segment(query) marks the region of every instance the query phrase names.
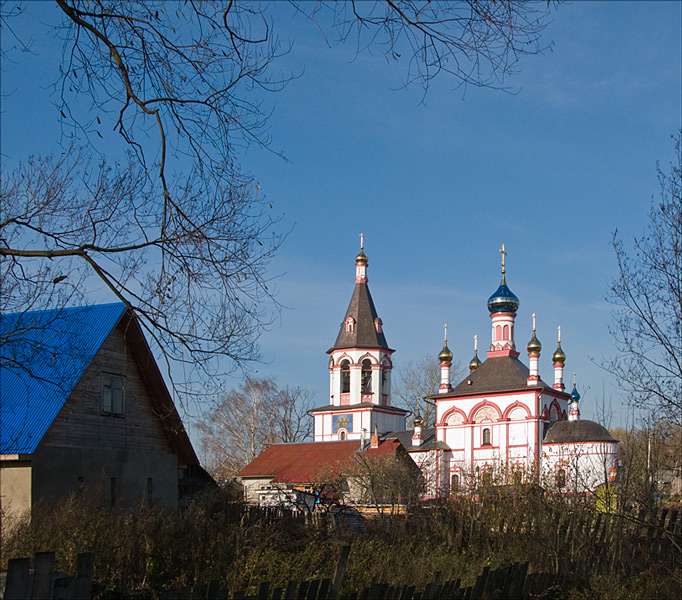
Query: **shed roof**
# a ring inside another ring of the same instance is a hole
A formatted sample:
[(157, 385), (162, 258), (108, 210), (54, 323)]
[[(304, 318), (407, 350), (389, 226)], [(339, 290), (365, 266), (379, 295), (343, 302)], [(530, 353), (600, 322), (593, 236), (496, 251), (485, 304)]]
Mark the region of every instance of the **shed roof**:
[[(278, 444), (271, 445), (238, 473), (238, 477), (248, 477), (273, 478), (272, 483), (311, 483), (318, 482), (322, 476), (337, 476), (342, 465), (361, 450), (363, 442), (356, 440), (343, 441)], [(382, 440), (377, 448), (368, 448), (364, 451), (370, 456), (383, 456), (395, 453), (400, 446), (398, 440)]]
[(414, 434), (414, 430), (394, 431), (383, 436), (387, 439), (397, 439), (408, 452), (427, 451), (434, 449), (449, 449), (448, 445), (436, 439), (436, 427), (426, 427), (422, 429), (422, 443), (416, 447), (412, 443), (412, 438)]

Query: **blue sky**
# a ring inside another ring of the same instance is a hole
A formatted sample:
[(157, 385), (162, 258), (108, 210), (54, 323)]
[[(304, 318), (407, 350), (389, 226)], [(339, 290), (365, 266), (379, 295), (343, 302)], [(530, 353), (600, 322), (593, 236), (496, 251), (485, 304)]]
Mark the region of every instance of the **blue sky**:
[[(546, 380), (552, 380), (551, 354), (556, 344), (556, 327), (561, 324), (567, 380), (577, 371), (584, 416), (594, 418), (597, 398), (610, 398), (615, 411), (613, 425), (626, 419), (614, 381), (592, 361), (615, 351), (608, 330), (611, 306), (604, 300), (616, 267), (611, 241), (615, 229), (626, 242), (643, 233), (652, 199), (658, 198), (656, 161), (665, 167), (673, 157), (672, 135), (682, 127), (681, 2), (585, 2), (560, 5), (542, 38), (552, 49), (539, 56), (522, 57), (518, 73), (505, 81), (515, 93), (473, 88), (457, 89), (444, 78), (434, 81), (422, 105), (422, 88), (401, 88), (405, 64), (388, 62), (380, 52), (356, 54), (354, 44), (328, 47), (319, 32), (303, 20), (291, 19), (287, 5), (277, 6), (282, 16), (276, 23), (280, 38), (294, 40), (293, 50), (279, 61), (280, 70), (303, 73), (270, 99), (272, 149), (285, 152), (288, 162), (255, 146), (242, 151), (242, 164), (257, 177), (267, 200), (282, 217), (280, 230), (292, 230), (270, 268), (283, 309), (280, 320), (259, 340), (265, 363), (256, 367), (258, 375), (275, 377), (280, 384), (303, 385), (315, 390), (320, 405), (328, 401), (327, 355), (352, 292), (360, 231), (365, 235), (370, 287), (397, 365), (440, 350), (444, 322), (449, 324), (449, 345), (457, 361), (469, 362), (475, 333), (483, 350), (491, 337), (486, 300), (499, 284), (500, 246), (504, 241), (508, 251), (508, 284), (521, 301), (517, 322), (517, 345), (523, 350), (530, 336), (532, 312), (537, 314), (537, 334), (544, 347), (539, 371)], [(23, 60), (20, 68), (3, 63), (2, 159), (19, 160), (30, 153), (53, 151), (58, 136), (57, 111), (45, 96), (55, 65), (43, 52), (60, 48), (46, 36), (39, 18), (31, 24), (37, 57)], [(33, 4), (29, 9), (43, 11), (48, 22), (52, 5)]]

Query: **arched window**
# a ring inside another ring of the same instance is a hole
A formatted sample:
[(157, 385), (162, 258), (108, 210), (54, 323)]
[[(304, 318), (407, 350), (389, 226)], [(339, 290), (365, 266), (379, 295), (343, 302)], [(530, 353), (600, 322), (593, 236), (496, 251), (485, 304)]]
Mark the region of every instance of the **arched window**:
[(344, 441), (346, 440), (346, 431), (343, 431), (343, 430), (339, 432), (339, 440)]
[(362, 361), (362, 366), (361, 389), (363, 394), (368, 394), (372, 392), (372, 373), (371, 362), (368, 358)]
[(508, 325), (504, 325), (503, 332), (503, 339), (508, 340), (510, 339), (509, 334), (509, 327)]
[(341, 393), (344, 394), (350, 393), (350, 368), (348, 360), (343, 360), (341, 364)]
[(566, 486), (566, 471), (562, 468), (557, 471), (556, 476), (556, 485), (558, 488), (562, 488)]
[(346, 321), (346, 332), (351, 332), (351, 334), (354, 330), (355, 320), (353, 319), (354, 318), (349, 316)]
[(501, 327), (502, 326), (498, 325), (496, 327), (496, 341), (499, 341), (501, 338)]
[(451, 477), (451, 492), (456, 492), (459, 490), (460, 482), (460, 478), (459, 474), (453, 474)]
[(484, 428), (482, 434), (482, 445), (491, 445), (491, 432), (489, 428)]

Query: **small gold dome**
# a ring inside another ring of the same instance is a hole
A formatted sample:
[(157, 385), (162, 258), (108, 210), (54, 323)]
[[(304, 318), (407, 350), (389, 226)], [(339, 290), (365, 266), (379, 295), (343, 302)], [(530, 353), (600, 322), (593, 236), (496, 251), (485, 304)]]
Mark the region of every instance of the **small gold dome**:
[(542, 349), (542, 345), (536, 336), (535, 330), (533, 330), (533, 334), (531, 339), (528, 343), (527, 348), (528, 354), (537, 354), (539, 355)]
[(420, 416), (416, 416), (414, 420), (414, 427), (418, 427), (423, 426), (424, 421)]
[(446, 343), (445, 343), (441, 351), (438, 356), (440, 364), (451, 363), (453, 356)]
[(565, 364), (566, 356), (561, 347), (560, 341), (557, 348), (552, 356), (552, 360), (554, 364)]
[(362, 264), (367, 265), (368, 263), (368, 258), (365, 254), (363, 250), (361, 250), (361, 251), (356, 257), (356, 265), (358, 264)]
[(477, 355), (477, 351), (476, 350), (474, 356), (472, 359), (469, 364), (469, 367), (470, 371), (474, 371), (476, 369), (482, 364), (480, 360)]

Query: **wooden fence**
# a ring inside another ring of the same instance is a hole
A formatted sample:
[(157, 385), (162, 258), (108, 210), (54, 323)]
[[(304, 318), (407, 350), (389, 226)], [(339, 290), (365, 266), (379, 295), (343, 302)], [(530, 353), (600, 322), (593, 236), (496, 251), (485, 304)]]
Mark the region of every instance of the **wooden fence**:
[[(649, 516), (642, 512), (627, 518), (601, 514), (592, 519), (577, 523), (557, 522), (557, 540), (566, 544), (572, 535), (589, 540), (592, 550), (589, 560), (569, 561), (563, 557), (551, 572), (529, 572), (529, 563), (515, 563), (507, 567), (495, 570), (485, 567), (471, 587), (461, 587), (461, 580), (442, 581), (439, 571), (424, 589), (417, 589), (416, 585), (392, 586), (386, 583), (375, 583), (361, 590), (340, 594), (351, 546), (343, 546), (333, 579), (290, 581), (285, 587), (277, 587), (266, 581), (261, 583), (255, 596), (242, 591), (230, 591), (221, 587), (217, 581), (162, 592), (159, 600), (428, 600), (454, 599), (461, 600), (538, 598), (550, 594), (553, 588), (559, 590), (589, 582), (591, 576), (598, 573), (628, 569), (643, 554), (656, 556), (673, 569), (682, 569), (682, 515), (678, 509), (663, 509), (659, 513)], [(55, 556), (51, 551), (35, 554), (32, 571), (30, 558), (9, 559), (8, 569), (4, 575), (4, 600), (91, 600), (93, 593), (94, 554), (78, 554), (75, 577), (54, 570)], [(97, 595), (106, 597), (106, 590), (97, 590)], [(0, 577), (0, 592), (3, 582)]]

